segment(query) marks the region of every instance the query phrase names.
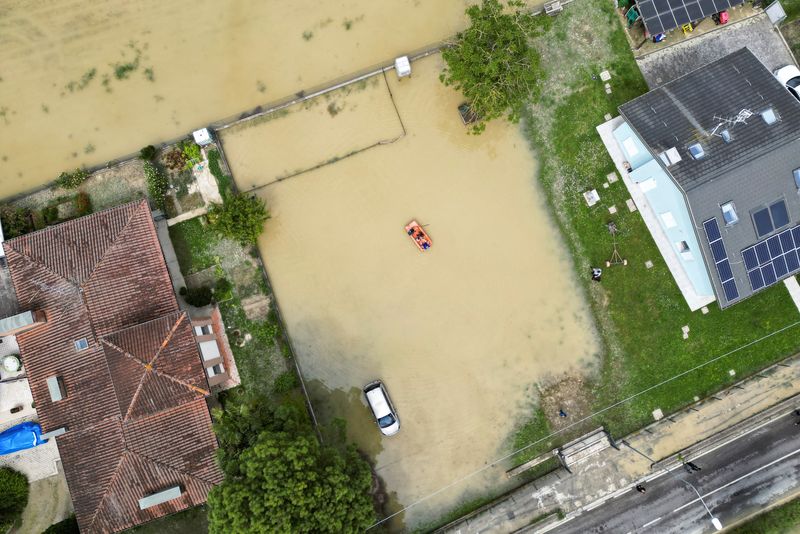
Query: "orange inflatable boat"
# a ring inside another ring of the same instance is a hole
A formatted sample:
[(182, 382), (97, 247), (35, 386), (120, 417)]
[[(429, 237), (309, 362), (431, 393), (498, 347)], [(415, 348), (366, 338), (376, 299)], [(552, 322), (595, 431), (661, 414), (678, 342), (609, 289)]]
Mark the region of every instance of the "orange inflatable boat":
[(415, 220), (413, 220), (405, 226), (405, 231), (412, 239), (420, 251), (425, 251), (431, 248), (432, 244), (432, 241), (421, 225)]

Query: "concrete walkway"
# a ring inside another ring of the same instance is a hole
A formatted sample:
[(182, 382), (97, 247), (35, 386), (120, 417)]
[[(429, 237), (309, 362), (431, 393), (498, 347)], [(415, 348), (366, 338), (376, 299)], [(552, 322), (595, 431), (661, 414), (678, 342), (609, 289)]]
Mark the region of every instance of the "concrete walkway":
[(784, 279), (784, 283), (795, 305), (800, 312), (800, 285), (797, 280), (796, 276), (791, 276), (791, 277)]
[[(529, 526), (544, 515), (560, 510), (569, 518), (596, 507), (637, 483), (655, 476), (649, 461), (623, 445), (620, 449), (608, 448), (575, 467), (572, 474), (559, 470), (519, 488), (505, 498), (473, 515), (445, 527), (442, 532), (465, 533), (511, 532), (522, 529), (528, 532), (543, 532), (556, 524)], [(685, 451), (697, 442), (718, 436), (730, 436), (732, 431), (722, 432), (800, 392), (800, 356), (795, 356), (706, 400), (696, 403), (680, 413), (663, 419), (625, 438), (631, 445), (655, 460), (665, 459), (681, 451), (688, 460), (711, 451), (709, 447), (699, 452)]]

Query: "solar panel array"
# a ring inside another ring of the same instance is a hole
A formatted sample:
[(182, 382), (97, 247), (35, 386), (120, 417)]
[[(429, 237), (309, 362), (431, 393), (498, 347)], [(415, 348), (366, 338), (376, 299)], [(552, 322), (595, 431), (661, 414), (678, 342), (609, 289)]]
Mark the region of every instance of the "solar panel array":
[(716, 218), (712, 218), (704, 222), (703, 225), (709, 244), (722, 287), (728, 302), (731, 302), (739, 297), (739, 293), (734, 279), (727, 252), (723, 242), (721, 234)]
[(744, 3), (744, 0), (637, 0), (638, 9), (648, 33), (654, 35), (680, 27), (684, 24), (697, 21), (737, 5)]
[(800, 259), (798, 255), (800, 247), (800, 225), (786, 230), (741, 251), (751, 287), (753, 291), (769, 286), (777, 282), (787, 275), (800, 270)]

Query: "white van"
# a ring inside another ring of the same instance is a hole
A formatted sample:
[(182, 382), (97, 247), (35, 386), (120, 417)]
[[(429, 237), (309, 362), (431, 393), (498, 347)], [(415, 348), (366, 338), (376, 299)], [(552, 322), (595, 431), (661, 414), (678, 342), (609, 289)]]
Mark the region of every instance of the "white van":
[(364, 391), (367, 402), (375, 417), (381, 432), (386, 436), (390, 436), (395, 434), (399, 431), (400, 425), (398, 417), (389, 397), (385, 387), (379, 379), (370, 383), (364, 387)]

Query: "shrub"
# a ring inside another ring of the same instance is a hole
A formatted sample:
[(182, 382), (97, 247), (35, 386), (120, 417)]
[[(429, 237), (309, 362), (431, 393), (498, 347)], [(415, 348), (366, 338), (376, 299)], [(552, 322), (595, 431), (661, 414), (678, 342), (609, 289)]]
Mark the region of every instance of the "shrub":
[(78, 524), (75, 515), (72, 515), (66, 519), (47, 528), (42, 534), (80, 534)]
[(287, 393), (296, 387), (297, 387), (298, 383), (297, 377), (295, 373), (291, 371), (287, 371), (280, 374), (276, 379), (273, 385), (273, 392), (277, 395), (281, 395)]
[(191, 288), (186, 291), (185, 298), (186, 302), (191, 305), (197, 307), (201, 307), (206, 306), (212, 303), (214, 299), (212, 289), (206, 286), (203, 286), (198, 288)]
[(52, 205), (44, 208), (41, 212), (45, 225), (49, 225), (57, 223), (59, 220), (58, 209), (57, 205)]
[(74, 189), (80, 186), (89, 176), (88, 172), (84, 169), (80, 169), (70, 172), (62, 172), (56, 180), (56, 185), (66, 189)]
[(223, 205), (213, 204), (208, 214), (208, 219), (212, 228), (222, 236), (233, 239), (244, 245), (256, 244), (258, 238), (263, 231), (265, 222), (269, 217), (264, 201), (254, 196), (239, 194), (229, 195)]
[(156, 155), (157, 149), (153, 145), (149, 145), (142, 148), (140, 151), (139, 159), (146, 161), (152, 161)]
[(178, 170), (183, 169), (186, 165), (186, 160), (184, 154), (180, 148), (181, 147), (176, 147), (166, 154), (164, 160), (167, 167), (171, 170)]
[(185, 286), (180, 288), (179, 293), (181, 296), (185, 296), (187, 293), (187, 289)]
[(169, 188), (169, 182), (167, 176), (150, 161), (144, 162), (144, 172), (147, 184), (148, 194), (157, 207), (163, 210), (165, 207), (165, 200), (166, 194)]
[(25, 475), (7, 467), (0, 467), (0, 504), (0, 532), (5, 532), (12, 526), (21, 515), (28, 501), (29, 489), (28, 479)]
[(30, 210), (23, 208), (10, 205), (2, 205), (0, 208), (0, 220), (2, 224), (5, 238), (8, 239), (22, 235), (31, 231), (34, 227), (34, 222), (32, 219)]
[(81, 217), (92, 213), (92, 209), (91, 200), (88, 194), (84, 192), (79, 192), (75, 198), (75, 209), (77, 216)]
[(217, 302), (228, 300), (233, 296), (232, 290), (233, 288), (232, 284), (227, 278), (221, 278), (217, 280), (214, 290), (214, 297)]
[(202, 159), (200, 147), (195, 143), (191, 141), (184, 141), (181, 146), (181, 150), (183, 154), (185, 163), (184, 165), (186, 169), (190, 169), (198, 162)]
[(231, 183), (231, 177), (224, 173), (220, 165), (220, 154), (218, 150), (210, 150), (207, 155), (208, 159), (209, 170), (216, 179), (219, 189), (221, 195), (224, 201), (232, 190)]

